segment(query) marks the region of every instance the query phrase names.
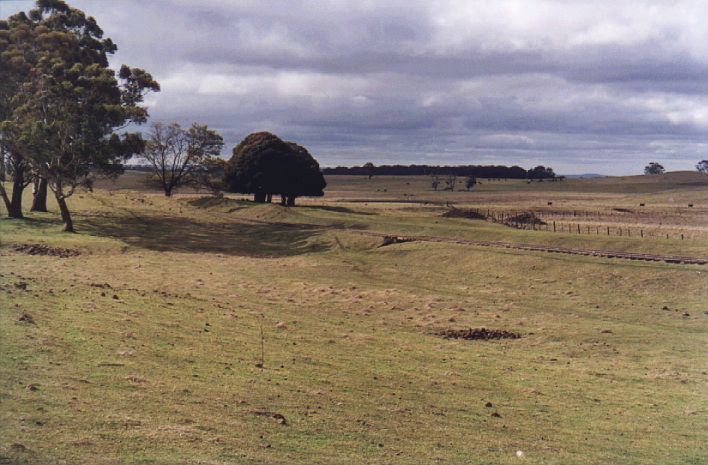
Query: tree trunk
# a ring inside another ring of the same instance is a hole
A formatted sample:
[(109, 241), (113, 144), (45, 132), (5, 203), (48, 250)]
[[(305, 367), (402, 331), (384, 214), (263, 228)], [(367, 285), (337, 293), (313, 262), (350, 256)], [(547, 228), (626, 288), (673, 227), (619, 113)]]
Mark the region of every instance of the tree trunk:
[(285, 194), (281, 194), (281, 200), (280, 205), (285, 206), (286, 206), (287, 202), (287, 196)]
[(4, 186), (1, 181), (0, 183), (0, 196), (2, 196), (2, 198), (5, 204), (5, 206), (9, 213), (11, 207), (11, 203)]
[(8, 216), (11, 218), (23, 218), (22, 209), (22, 194), (25, 186), (24, 181), (24, 177), (21, 170), (14, 173), (13, 180), (13, 189), (10, 204), (8, 207)]
[(292, 195), (289, 195), (287, 198), (287, 205), (288, 207), (295, 206), (295, 200), (296, 196)]
[(254, 202), (260, 203), (264, 203), (266, 199), (266, 194), (263, 192), (255, 192), (254, 197)]
[(62, 220), (64, 224), (63, 232), (75, 232), (70, 212), (66, 204), (66, 200), (63, 195), (56, 191), (55, 197), (59, 206), (60, 211)]
[(164, 193), (166, 197), (171, 197), (172, 195), (172, 187), (168, 187), (170, 186), (164, 188)]
[(266, 197), (266, 202), (268, 203), (272, 203), (272, 199), (273, 195), (272, 193), (268, 193)]
[(34, 194), (33, 202), (30, 211), (47, 212), (47, 179), (42, 177), (38, 177), (35, 181)]

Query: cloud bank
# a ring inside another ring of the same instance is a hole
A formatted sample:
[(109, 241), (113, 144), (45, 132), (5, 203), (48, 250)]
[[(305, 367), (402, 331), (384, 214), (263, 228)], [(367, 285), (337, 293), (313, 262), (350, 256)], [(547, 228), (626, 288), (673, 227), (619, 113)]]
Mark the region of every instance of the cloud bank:
[(708, 157), (708, 11), (703, 1), (464, 1), (335, 1), (123, 0), (119, 2), (78, 0), (68, 2), (95, 17), (120, 49), (113, 62), (144, 67), (158, 78), (164, 91), (149, 98), (152, 120), (207, 123), (225, 135), (228, 151), (249, 132), (266, 129), (305, 145), (326, 166), (374, 163), (488, 164), (551, 165), (559, 172), (639, 173), (648, 161), (659, 161), (669, 169), (692, 169), (695, 162)]

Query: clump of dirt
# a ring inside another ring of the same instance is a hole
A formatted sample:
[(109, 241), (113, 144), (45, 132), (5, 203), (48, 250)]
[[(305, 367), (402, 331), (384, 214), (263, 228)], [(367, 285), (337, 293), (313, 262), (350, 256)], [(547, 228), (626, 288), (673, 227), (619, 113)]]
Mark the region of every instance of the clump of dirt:
[(30, 255), (53, 256), (63, 258), (73, 257), (82, 254), (78, 250), (55, 247), (39, 244), (21, 244), (14, 247), (15, 251), (24, 253)]
[(413, 239), (399, 236), (384, 236), (383, 241), (383, 242), (380, 247), (401, 243), (413, 241)]
[(504, 219), (504, 223), (508, 225), (524, 224), (525, 225), (546, 225), (547, 223), (533, 213), (529, 211), (513, 216), (508, 217)]
[(25, 313), (22, 313), (18, 319), (19, 322), (31, 324), (35, 324), (34, 318), (29, 314)]
[(522, 337), (519, 333), (504, 330), (500, 330), (481, 328), (469, 328), (467, 329), (449, 329), (438, 331), (436, 334), (446, 339), (484, 340), (515, 339)]
[(486, 215), (480, 213), (476, 210), (452, 208), (441, 215), (442, 217), (451, 218), (457, 218), (476, 219), (485, 220), (487, 219)]

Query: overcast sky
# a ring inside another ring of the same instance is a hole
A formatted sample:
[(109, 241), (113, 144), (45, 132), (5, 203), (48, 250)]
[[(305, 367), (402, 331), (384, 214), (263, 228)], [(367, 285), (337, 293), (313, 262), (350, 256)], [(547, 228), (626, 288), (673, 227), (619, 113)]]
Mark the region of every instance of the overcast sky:
[[(148, 98), (152, 121), (201, 122), (219, 130), (226, 140), (225, 155), (249, 132), (267, 130), (306, 146), (323, 166), (386, 163), (550, 165), (562, 173), (632, 174), (641, 172), (648, 161), (658, 161), (668, 169), (693, 169), (696, 161), (708, 158), (708, 6), (705, 1), (571, 1), (520, 0), (512, 1), (394, 1), (76, 0), (68, 2), (93, 16), (120, 48), (112, 63), (144, 67), (161, 83), (162, 91)], [(0, 17), (31, 6), (31, 2), (0, 0)]]

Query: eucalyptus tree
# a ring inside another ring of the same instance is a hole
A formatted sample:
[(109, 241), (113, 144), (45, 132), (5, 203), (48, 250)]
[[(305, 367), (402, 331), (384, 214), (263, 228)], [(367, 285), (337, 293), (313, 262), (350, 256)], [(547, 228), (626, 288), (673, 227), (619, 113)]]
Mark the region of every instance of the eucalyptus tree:
[(159, 84), (144, 70), (123, 65), (117, 75), (109, 66), (108, 59), (118, 48), (109, 38), (103, 38), (103, 32), (93, 18), (59, 0), (38, 0), (35, 8), (27, 15), (21, 13), (10, 18), (8, 23), (30, 30), (34, 54), (30, 62), (29, 79), (22, 83), (23, 93), (16, 98), (18, 104), (13, 113), (13, 119), (4, 125), (16, 132), (19, 143), (39, 176), (45, 178), (56, 199), (66, 231), (74, 232), (73, 222), (66, 201), (80, 185), (90, 188), (95, 175), (116, 176), (122, 172), (124, 162), (134, 154), (142, 152), (145, 144), (139, 133), (118, 133), (129, 124), (142, 124), (147, 120), (148, 112), (141, 104), (146, 92), (159, 90)]
[[(16, 111), (22, 101), (25, 90), (24, 86), (30, 78), (30, 71), (35, 60), (34, 30), (29, 19), (25, 14), (21, 13), (5, 20), (0, 20), (0, 194), (5, 204), (9, 218), (22, 218), (22, 193), (31, 180), (31, 166), (19, 140), (20, 134), (15, 121), (17, 117)], [(8, 194), (5, 188), (6, 175), (11, 176), (13, 185), (11, 194)]]

